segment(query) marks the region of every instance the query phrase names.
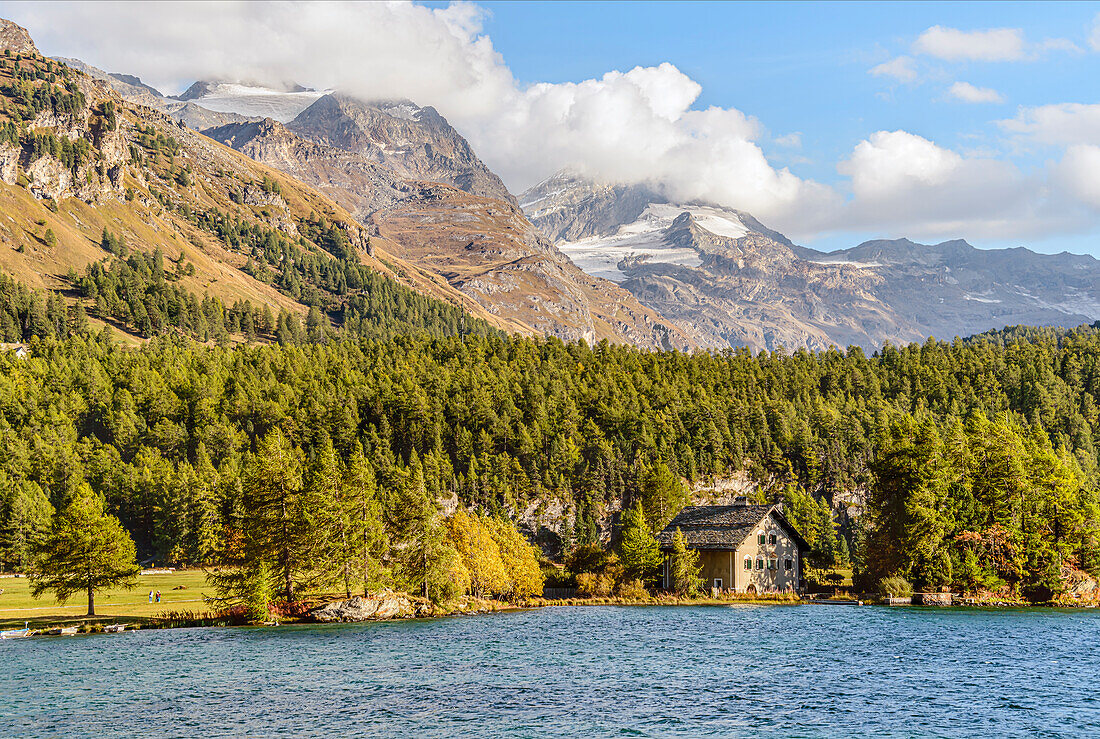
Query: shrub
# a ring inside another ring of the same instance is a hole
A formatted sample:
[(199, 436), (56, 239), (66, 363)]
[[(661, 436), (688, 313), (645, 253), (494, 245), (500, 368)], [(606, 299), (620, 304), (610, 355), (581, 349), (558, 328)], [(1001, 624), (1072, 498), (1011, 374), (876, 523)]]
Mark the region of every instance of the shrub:
[(627, 600), (644, 600), (649, 597), (649, 593), (643, 581), (639, 579), (634, 579), (622, 583), (619, 588), (619, 596)]
[(579, 573), (576, 578), (577, 580), (577, 594), (586, 597), (606, 597), (611, 594), (614, 584), (613, 578), (606, 574), (600, 573)]
[(913, 594), (913, 589), (910, 583), (904, 578), (900, 576), (891, 576), (880, 581), (879, 586), (880, 593), (887, 597), (900, 598), (909, 597)]

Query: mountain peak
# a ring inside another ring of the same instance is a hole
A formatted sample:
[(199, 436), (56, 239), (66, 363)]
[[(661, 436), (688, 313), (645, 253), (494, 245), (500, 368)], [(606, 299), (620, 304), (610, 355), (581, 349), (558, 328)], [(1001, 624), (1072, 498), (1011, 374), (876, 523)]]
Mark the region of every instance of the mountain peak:
[(10, 20), (0, 19), (0, 52), (9, 52), (13, 54), (38, 55), (39, 53), (28, 31)]

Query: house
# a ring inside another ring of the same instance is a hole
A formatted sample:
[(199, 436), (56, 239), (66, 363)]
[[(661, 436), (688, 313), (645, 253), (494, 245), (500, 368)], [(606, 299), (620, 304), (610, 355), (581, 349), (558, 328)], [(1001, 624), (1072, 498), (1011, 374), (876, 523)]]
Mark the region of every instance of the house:
[(665, 556), (662, 570), (663, 584), (666, 589), (671, 587), (670, 556), (675, 530), (680, 529), (689, 548), (699, 553), (704, 588), (747, 593), (800, 592), (803, 586), (802, 568), (804, 557), (811, 547), (783, 516), (782, 504), (751, 505), (743, 498), (738, 498), (732, 506), (686, 506), (657, 537), (661, 549)]

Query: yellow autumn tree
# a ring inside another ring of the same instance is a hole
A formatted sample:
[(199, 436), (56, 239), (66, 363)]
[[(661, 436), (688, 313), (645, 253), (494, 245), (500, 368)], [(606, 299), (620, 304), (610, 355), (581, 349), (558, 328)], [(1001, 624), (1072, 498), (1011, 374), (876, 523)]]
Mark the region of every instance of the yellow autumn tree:
[(510, 584), (508, 597), (514, 600), (518, 600), (542, 593), (544, 579), (538, 563), (538, 552), (516, 528), (510, 521), (500, 518), (487, 520), (487, 525), (499, 550), (501, 559)]
[(479, 597), (508, 594), (509, 588), (509, 579), (502, 562), (499, 549), (489, 529), (482, 518), (460, 509), (448, 519), (448, 528), (455, 547), (462, 559), (470, 578), (470, 592)]

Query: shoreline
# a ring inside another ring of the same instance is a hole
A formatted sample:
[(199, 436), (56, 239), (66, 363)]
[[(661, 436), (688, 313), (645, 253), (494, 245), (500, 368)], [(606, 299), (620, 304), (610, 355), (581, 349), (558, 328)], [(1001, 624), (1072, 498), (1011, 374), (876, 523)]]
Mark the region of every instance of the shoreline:
[[(958, 609), (990, 610), (995, 609), (1045, 609), (1088, 610), (1098, 608), (1096, 603), (1071, 604), (1050, 602), (1038, 603), (999, 601), (954, 602), (950, 605), (888, 604), (879, 599), (804, 599), (796, 597), (719, 597), (683, 598), (671, 596), (656, 596), (644, 599), (612, 597), (555, 599), (537, 598), (515, 603), (473, 598), (444, 606), (421, 604), (416, 612), (388, 617), (341, 621), (332, 623), (362, 623), (488, 615), (494, 613), (562, 607), (684, 607), (839, 605), (875, 606), (883, 608), (911, 608), (945, 610)], [(44, 615), (29, 617), (8, 618), (0, 617), (0, 629), (22, 628), (24, 621), (31, 625), (31, 636), (47, 636), (50, 629), (77, 627), (79, 634), (104, 633), (105, 627), (122, 624), (129, 630), (153, 630), (181, 628), (228, 627), (250, 627), (288, 625), (323, 625), (327, 623), (313, 618), (278, 618), (264, 624), (242, 620), (235, 615), (223, 612), (176, 612), (158, 616), (97, 615), (91, 616)], [(341, 600), (317, 602), (337, 603)]]

